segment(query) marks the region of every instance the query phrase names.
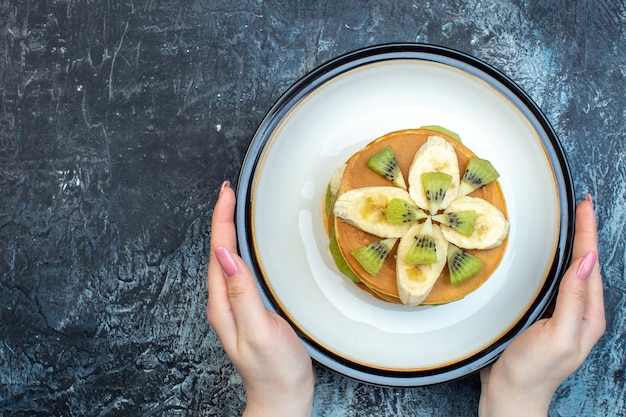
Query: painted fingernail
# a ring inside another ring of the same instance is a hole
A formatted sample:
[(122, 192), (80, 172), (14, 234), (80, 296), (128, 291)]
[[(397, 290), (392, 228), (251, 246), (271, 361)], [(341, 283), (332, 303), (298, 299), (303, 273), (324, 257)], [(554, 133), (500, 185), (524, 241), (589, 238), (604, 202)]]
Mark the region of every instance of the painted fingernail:
[(580, 262), (576, 273), (579, 278), (586, 281), (589, 277), (594, 267), (597, 260), (597, 253), (593, 251), (589, 251), (582, 259)]
[(216, 258), (222, 269), (227, 276), (230, 277), (234, 275), (238, 272), (238, 269), (234, 258), (227, 248), (223, 246), (218, 246), (215, 251)]

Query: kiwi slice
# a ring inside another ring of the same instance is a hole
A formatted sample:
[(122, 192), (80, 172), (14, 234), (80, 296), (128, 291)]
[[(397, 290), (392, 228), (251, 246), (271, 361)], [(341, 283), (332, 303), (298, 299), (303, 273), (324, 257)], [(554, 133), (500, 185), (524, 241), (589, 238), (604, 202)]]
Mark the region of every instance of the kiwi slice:
[(324, 201), (325, 205), (325, 210), (326, 216), (330, 216), (334, 202), (334, 197), (331, 188), (330, 183), (327, 187), (325, 199)]
[(406, 262), (411, 265), (426, 264), (432, 264), (437, 262), (436, 243), (434, 237), (431, 217), (428, 217), (419, 233), (414, 237), (415, 241), (409, 250), (406, 257)]
[(399, 167), (398, 162), (392, 147), (389, 145), (368, 158), (367, 166), (376, 173), (386, 178), (396, 186), (406, 190), (407, 188), (403, 175)]
[(485, 159), (475, 158), (471, 158), (468, 163), (465, 171), (459, 186), (459, 195), (466, 195), (482, 187), (495, 180), (499, 177), (499, 173), (497, 171), (489, 161)]
[(437, 125), (428, 125), (424, 126), (421, 126), (422, 129), (426, 129), (435, 131), (443, 133), (455, 139), (460, 142), (462, 142), (460, 135), (444, 127)]
[(397, 225), (414, 221), (426, 218), (429, 216), (415, 205), (403, 199), (397, 198), (393, 198), (389, 203), (386, 209), (387, 222), (393, 225)]
[(452, 177), (448, 174), (441, 172), (430, 172), (421, 174), (421, 179), (425, 192), (426, 197), (429, 203), (429, 210), (431, 215), (434, 215), (439, 209), (452, 182)]
[(359, 263), (370, 275), (375, 276), (378, 272), (389, 255), (397, 240), (397, 238), (388, 238), (382, 240), (376, 241), (364, 246), (358, 248), (352, 251), (351, 253)]
[(449, 227), (466, 236), (470, 236), (474, 232), (476, 214), (475, 210), (464, 210), (466, 211), (446, 212), (432, 216), (433, 219)]
[(452, 285), (458, 285), (464, 282), (478, 273), (483, 268), (483, 261), (474, 255), (455, 246), (456, 245), (449, 244), (447, 254), (447, 260), (450, 276), (450, 281)]
[(345, 275), (349, 278), (354, 282), (360, 282), (359, 278), (352, 270), (343, 256), (338, 244), (336, 237), (334, 229), (331, 233), (329, 245), (329, 250), (334, 261), (339, 271)]

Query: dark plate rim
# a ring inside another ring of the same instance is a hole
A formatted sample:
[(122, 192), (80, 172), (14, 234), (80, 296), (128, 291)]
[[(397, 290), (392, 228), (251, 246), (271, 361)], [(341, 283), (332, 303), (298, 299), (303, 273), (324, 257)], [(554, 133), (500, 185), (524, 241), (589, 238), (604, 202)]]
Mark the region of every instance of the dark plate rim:
[(258, 163), (274, 131), (297, 103), (326, 82), (353, 69), (378, 62), (402, 59), (436, 62), (462, 70), (484, 81), (515, 103), (536, 131), (542, 142), (548, 159), (552, 167), (557, 190), (560, 196), (560, 230), (554, 258), (545, 283), (532, 305), (517, 323), (490, 346), (466, 359), (434, 369), (411, 371), (395, 371), (378, 369), (353, 363), (332, 353), (297, 330), (297, 324), (291, 323), (311, 356), (317, 363), (351, 378), (367, 383), (384, 386), (399, 386), (404, 387), (428, 385), (449, 381), (467, 376), (495, 361), (510, 342), (525, 329), (543, 316), (556, 294), (560, 280), (570, 262), (573, 242), (575, 206), (571, 173), (564, 151), (554, 130), (543, 112), (524, 90), (503, 73), (475, 57), (449, 48), (435, 45), (411, 43), (392, 43), (371, 46), (343, 54), (311, 71), (294, 83), (276, 102), (267, 113), (254, 134), (244, 159), (237, 183), (237, 203), (236, 212), (237, 238), (241, 255), (255, 275), (266, 307), (288, 319), (274, 301), (262, 278), (262, 273), (252, 245), (251, 220), (252, 190)]

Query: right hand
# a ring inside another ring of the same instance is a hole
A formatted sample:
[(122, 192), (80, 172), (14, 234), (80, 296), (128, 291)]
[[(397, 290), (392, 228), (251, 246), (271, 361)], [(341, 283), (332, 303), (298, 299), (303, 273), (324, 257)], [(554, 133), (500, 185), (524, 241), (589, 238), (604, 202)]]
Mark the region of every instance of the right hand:
[(567, 377), (578, 369), (604, 332), (606, 327), (601, 274), (597, 259), (597, 232), (591, 197), (587, 196), (586, 200), (580, 203), (576, 211), (576, 224), (572, 262), (562, 279), (552, 317), (538, 321), (523, 332), (509, 345), (495, 363), (481, 372), (481, 393), (479, 411), (481, 417), (494, 416), (523, 417), (546, 416), (552, 396)]

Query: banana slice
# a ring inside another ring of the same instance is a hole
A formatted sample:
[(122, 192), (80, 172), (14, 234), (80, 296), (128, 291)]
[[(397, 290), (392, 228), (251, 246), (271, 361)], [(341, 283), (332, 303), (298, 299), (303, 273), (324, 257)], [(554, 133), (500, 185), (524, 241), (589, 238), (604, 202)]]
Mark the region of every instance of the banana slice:
[(451, 212), (469, 210), (473, 210), (476, 212), (474, 230), (472, 234), (468, 236), (464, 235), (445, 225), (441, 225), (441, 230), (445, 238), (451, 243), (459, 247), (467, 249), (490, 249), (499, 246), (507, 236), (509, 228), (509, 224), (502, 212), (492, 204), (483, 199), (472, 197), (464, 196), (452, 201), (445, 212)]
[(439, 227), (435, 224), (432, 225), (437, 255), (437, 262), (430, 264), (424, 264), (412, 265), (406, 262), (407, 255), (412, 246), (416, 236), (420, 233), (424, 223), (419, 223), (413, 225), (402, 238), (398, 244), (396, 260), (396, 278), (399, 297), (403, 304), (411, 306), (416, 306), (422, 303), (429, 293), (443, 270), (447, 260), (447, 251), (448, 243), (445, 239)]
[(330, 193), (331, 192), (332, 193), (333, 197), (337, 195), (339, 191), (340, 186), (347, 164), (343, 164), (343, 165), (336, 169), (331, 178), (329, 182)]
[(407, 230), (411, 227), (411, 223), (407, 223), (396, 225), (389, 224), (386, 217), (386, 209), (390, 201), (394, 198), (398, 198), (413, 202), (408, 192), (400, 188), (391, 186), (372, 186), (367, 187), (351, 189), (339, 195), (334, 205), (334, 215), (344, 220), (356, 228), (383, 238), (398, 238), (405, 234)]
[(454, 147), (444, 139), (438, 136), (430, 136), (424, 144), (417, 151), (410, 167), (408, 176), (409, 190), (410, 195), (420, 208), (428, 210), (429, 205), (421, 178), (421, 174), (436, 172), (442, 172), (451, 176), (452, 180), (441, 205), (439, 209), (444, 209), (456, 198), (458, 191), (460, 179), (459, 169), (457, 156)]

